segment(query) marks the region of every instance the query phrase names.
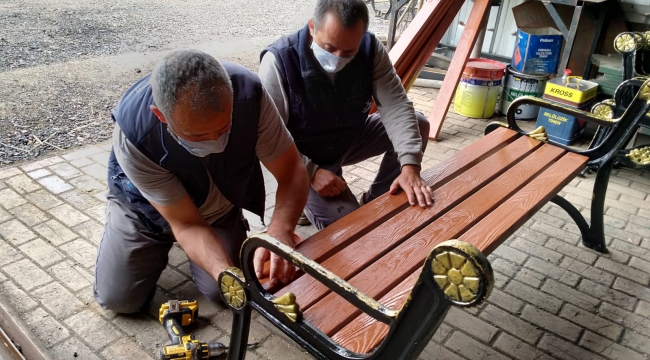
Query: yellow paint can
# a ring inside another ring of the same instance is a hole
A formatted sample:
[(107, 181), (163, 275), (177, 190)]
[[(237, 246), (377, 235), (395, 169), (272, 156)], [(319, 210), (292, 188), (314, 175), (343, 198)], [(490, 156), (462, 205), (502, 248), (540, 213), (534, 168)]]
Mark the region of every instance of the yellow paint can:
[(505, 70), (505, 65), (499, 62), (487, 59), (478, 58), (468, 59), (468, 61), (456, 90), (454, 101), (454, 109), (456, 113), (469, 117), (476, 118), (489, 118), (494, 114), (501, 89), (501, 85)]

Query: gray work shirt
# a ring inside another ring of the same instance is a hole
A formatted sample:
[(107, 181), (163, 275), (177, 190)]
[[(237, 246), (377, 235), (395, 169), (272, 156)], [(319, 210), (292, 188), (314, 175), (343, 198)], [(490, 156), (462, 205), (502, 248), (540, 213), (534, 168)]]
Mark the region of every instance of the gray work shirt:
[[(173, 174), (148, 158), (133, 145), (126, 137), (116, 123), (113, 134), (113, 149), (117, 160), (126, 175), (148, 201), (157, 205), (168, 206), (178, 202), (187, 192), (180, 180)], [(284, 124), (274, 104), (267, 91), (263, 89), (256, 147), (256, 156), (264, 163), (272, 162), (285, 152), (294, 142)], [(198, 210), (208, 223), (212, 223), (232, 209), (233, 205), (222, 194), (213, 182), (204, 204)], [(206, 176), (210, 176), (206, 168)]]
[[(376, 38), (372, 89), (374, 99), (381, 117), (382, 122), (397, 154), (401, 167), (408, 164), (420, 166), (422, 158), (421, 146), (422, 142), (413, 104), (408, 98), (399, 78), (382, 43)], [(262, 82), (268, 91), (285, 123), (289, 122), (289, 106), (288, 99), (283, 86), (283, 81), (274, 55), (269, 50), (262, 58), (258, 74)], [(311, 177), (319, 167), (303, 154), (303, 160)], [(334, 82), (334, 74), (327, 74), (330, 80)]]

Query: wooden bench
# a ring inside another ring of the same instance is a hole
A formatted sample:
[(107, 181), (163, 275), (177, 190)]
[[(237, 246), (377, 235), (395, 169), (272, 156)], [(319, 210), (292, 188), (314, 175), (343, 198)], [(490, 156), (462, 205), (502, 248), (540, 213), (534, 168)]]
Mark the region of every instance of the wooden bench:
[[(519, 129), (514, 121), (514, 111), (509, 111), (507, 128), (496, 124), (487, 127), (487, 135), (434, 167), (423, 172), (423, 177), (434, 190), (435, 204), (427, 209), (408, 205), (405, 194), (382, 196), (302, 242), (292, 249), (265, 234), (254, 235), (244, 243), (241, 254), (242, 269), (230, 268), (219, 276), (224, 301), (232, 308), (234, 315), (229, 360), (244, 359), (251, 314), (253, 308), (315, 357), (321, 359), (416, 359), (433, 335), (451, 305), (474, 306), (485, 300), (493, 286), (492, 270), (486, 257), (550, 200), (564, 208), (580, 227), (585, 245), (604, 252), (603, 207), (613, 157), (622, 145), (620, 140), (650, 109), (650, 80), (644, 86), (623, 116), (613, 122), (538, 99), (528, 98), (515, 100), (511, 110), (522, 104), (534, 104), (575, 115), (605, 127), (621, 122), (599, 148), (577, 151), (560, 145), (538, 141)], [(557, 194), (585, 167), (589, 160), (597, 157), (606, 158), (596, 177), (590, 227), (576, 208)], [(301, 269), (300, 275), (289, 285), (272, 288), (256, 279), (252, 263), (255, 248), (265, 247), (291, 261)]]

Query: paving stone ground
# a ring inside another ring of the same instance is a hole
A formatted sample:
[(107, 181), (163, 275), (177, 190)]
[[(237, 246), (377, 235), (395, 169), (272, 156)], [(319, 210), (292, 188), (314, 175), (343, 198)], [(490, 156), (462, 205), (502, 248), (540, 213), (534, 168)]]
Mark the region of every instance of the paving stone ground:
[[(605, 223), (610, 254), (603, 255), (582, 247), (577, 228), (563, 210), (548, 204), (489, 257), (496, 274), (496, 287), (485, 305), (469, 310), (452, 309), (420, 359), (625, 359), (648, 359), (650, 346), (650, 174), (627, 170), (616, 170), (612, 176), (607, 193)], [(191, 281), (187, 257), (179, 247), (172, 247), (168, 268), (162, 274), (154, 300), (145, 313), (125, 317), (102, 309), (93, 301), (92, 288), (96, 250), (103, 231), (106, 185), (106, 166), (110, 148), (108, 143), (0, 170), (0, 290), (56, 359), (100, 359), (156, 359), (159, 346), (168, 342), (164, 329), (155, 319), (159, 305), (170, 299), (199, 298), (201, 316), (198, 326), (192, 329), (199, 340), (228, 342), (232, 314), (223, 305), (205, 301)], [(457, 115), (451, 110), (443, 127), (439, 142), (429, 142), (424, 161), (425, 168), (431, 166), (480, 138), (487, 121)], [(249, 352), (247, 359), (311, 359), (308, 355), (259, 316), (254, 315), (250, 340), (262, 342), (259, 347)], [(588, 214), (594, 175), (573, 180), (561, 193), (584, 213)], [(376, 158), (345, 169), (345, 177), (356, 194), (362, 192), (370, 183), (381, 159)], [(409, 94), (417, 108), (428, 114), (437, 92), (415, 87)], [(268, 217), (272, 212), (275, 185), (271, 179), (267, 180)], [(315, 233), (314, 227), (299, 227), (298, 231), (303, 237)], [(254, 232), (264, 230), (259, 220), (249, 217)]]

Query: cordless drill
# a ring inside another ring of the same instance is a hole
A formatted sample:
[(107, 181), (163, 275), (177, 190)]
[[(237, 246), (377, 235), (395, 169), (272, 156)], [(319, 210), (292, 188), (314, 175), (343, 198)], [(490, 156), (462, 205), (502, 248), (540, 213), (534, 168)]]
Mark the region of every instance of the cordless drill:
[(212, 357), (222, 355), (227, 351), (227, 347), (223, 344), (218, 342), (207, 343), (196, 340), (193, 335), (184, 333), (182, 327), (187, 326), (194, 323), (198, 316), (198, 302), (195, 300), (190, 301), (186, 300), (170, 300), (169, 302), (162, 304), (159, 310), (159, 320), (166, 330), (171, 341), (170, 345), (163, 346), (160, 353), (160, 360), (180, 359), (183, 360), (206, 360)]

